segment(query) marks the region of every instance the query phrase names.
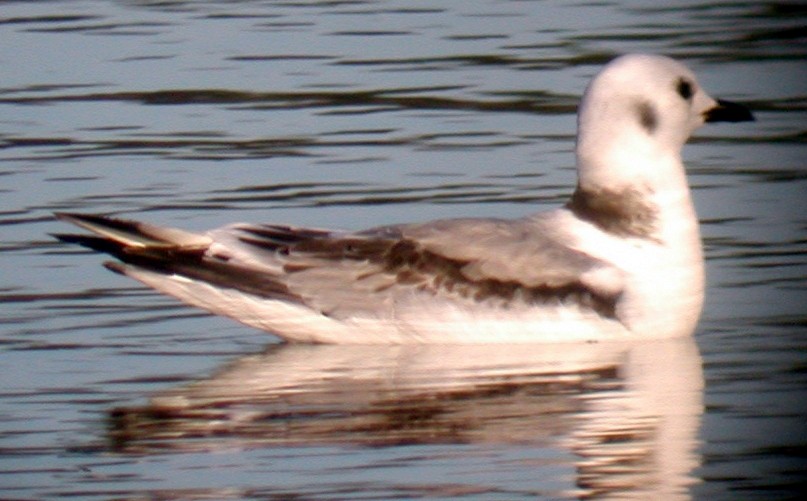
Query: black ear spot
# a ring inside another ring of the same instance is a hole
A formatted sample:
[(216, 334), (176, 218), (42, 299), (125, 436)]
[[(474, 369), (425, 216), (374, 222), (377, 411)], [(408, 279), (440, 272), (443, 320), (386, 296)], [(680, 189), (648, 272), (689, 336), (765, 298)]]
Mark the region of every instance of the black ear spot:
[(652, 104), (646, 101), (642, 101), (637, 107), (638, 114), (640, 123), (648, 134), (653, 134), (658, 125), (658, 117), (655, 109)]
[(676, 85), (676, 91), (683, 99), (688, 100), (692, 97), (694, 91), (692, 83), (684, 78), (680, 78)]

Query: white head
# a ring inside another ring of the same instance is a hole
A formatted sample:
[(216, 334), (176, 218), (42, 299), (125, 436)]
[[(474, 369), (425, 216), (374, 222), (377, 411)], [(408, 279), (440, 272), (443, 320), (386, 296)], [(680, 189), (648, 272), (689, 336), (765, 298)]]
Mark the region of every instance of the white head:
[[(750, 112), (742, 106), (709, 97), (698, 84), (693, 73), (681, 64), (667, 57), (648, 55), (626, 55), (613, 60), (594, 78), (585, 93), (579, 112), (577, 155), (578, 187), (566, 207), (578, 217), (610, 236), (622, 237), (617, 240), (597, 235), (598, 241), (615, 245), (621, 269), (631, 270), (628, 275), (631, 282), (618, 315), (633, 328), (666, 335), (678, 332), (691, 332), (698, 318), (703, 300), (703, 262), (698, 224), (681, 158), (681, 149), (692, 132), (706, 122), (753, 120)], [(634, 254), (632, 249), (644, 249)]]
[(588, 188), (620, 189), (628, 187), (654, 189), (672, 183), (676, 185), (686, 182), (680, 160), (681, 148), (694, 130), (708, 121), (732, 121), (753, 120), (750, 112), (742, 106), (713, 99), (703, 91), (692, 72), (681, 63), (664, 56), (637, 54), (629, 54), (613, 60), (593, 79), (585, 93), (579, 110), (578, 127), (577, 159), (581, 186)]

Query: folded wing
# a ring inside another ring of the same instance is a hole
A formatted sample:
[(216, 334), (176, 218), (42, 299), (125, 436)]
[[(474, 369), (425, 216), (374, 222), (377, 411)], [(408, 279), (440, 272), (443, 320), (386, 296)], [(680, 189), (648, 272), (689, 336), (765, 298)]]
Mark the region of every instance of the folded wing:
[[(519, 220), (469, 219), (443, 220), (420, 225), (390, 226), (352, 234), (276, 225), (234, 225), (211, 231), (204, 235), (105, 217), (58, 213), (58, 217), (93, 232), (94, 236), (56, 235), (61, 239), (110, 254), (128, 265), (167, 275), (177, 275), (224, 289), (232, 289), (261, 298), (299, 304), (335, 320), (355, 318), (395, 318), (400, 309), (424, 300), (457, 303), (482, 303), (499, 308), (518, 308), (572, 301), (605, 317), (615, 318), (615, 306), (622, 289), (621, 273), (609, 264), (562, 245), (543, 230), (544, 221), (535, 218)], [(109, 263), (111, 270), (127, 273), (120, 264)]]

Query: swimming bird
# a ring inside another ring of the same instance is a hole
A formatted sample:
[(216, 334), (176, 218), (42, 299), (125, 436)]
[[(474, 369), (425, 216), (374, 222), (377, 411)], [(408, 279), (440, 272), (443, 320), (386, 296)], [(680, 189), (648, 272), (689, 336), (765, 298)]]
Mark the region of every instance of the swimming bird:
[(236, 224), (200, 233), (96, 215), (59, 213), (55, 216), (90, 231), (93, 235), (56, 234), (59, 239), (113, 255), (118, 261), (104, 263), (108, 268), (189, 304), (269, 332), (291, 342), (330, 343), (487, 343), (586, 342), (613, 339), (645, 339), (689, 336), (694, 332), (704, 300), (704, 266), (699, 227), (680, 153), (691, 133), (706, 122), (754, 120), (746, 106), (709, 97), (686, 66), (670, 58), (656, 55), (632, 54), (615, 58), (598, 73), (586, 89), (579, 108), (576, 152), (578, 183), (568, 202), (560, 208), (515, 219), (464, 218), (382, 227), (354, 233), (271, 224)]

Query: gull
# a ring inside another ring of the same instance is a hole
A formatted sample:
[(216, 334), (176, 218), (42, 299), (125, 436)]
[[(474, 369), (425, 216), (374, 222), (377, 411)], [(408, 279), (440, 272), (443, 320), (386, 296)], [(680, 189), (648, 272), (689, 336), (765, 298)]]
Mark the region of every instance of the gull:
[(613, 59), (595, 76), (585, 91), (579, 108), (576, 149), (577, 185), (568, 202), (561, 207), (516, 219), (462, 218), (382, 227), (356, 232), (335, 231), (274, 224), (235, 224), (201, 233), (91, 214), (57, 213), (56, 217), (90, 231), (91, 235), (59, 234), (56, 238), (113, 255), (117, 260), (104, 266), (184, 302), (271, 333), (291, 342), (349, 344), (545, 343), (674, 338), (693, 335), (704, 301), (704, 265), (698, 222), (681, 157), (681, 149), (693, 131), (705, 123), (751, 121), (754, 117), (745, 106), (707, 96), (688, 67), (672, 59), (660, 55), (630, 54)]

